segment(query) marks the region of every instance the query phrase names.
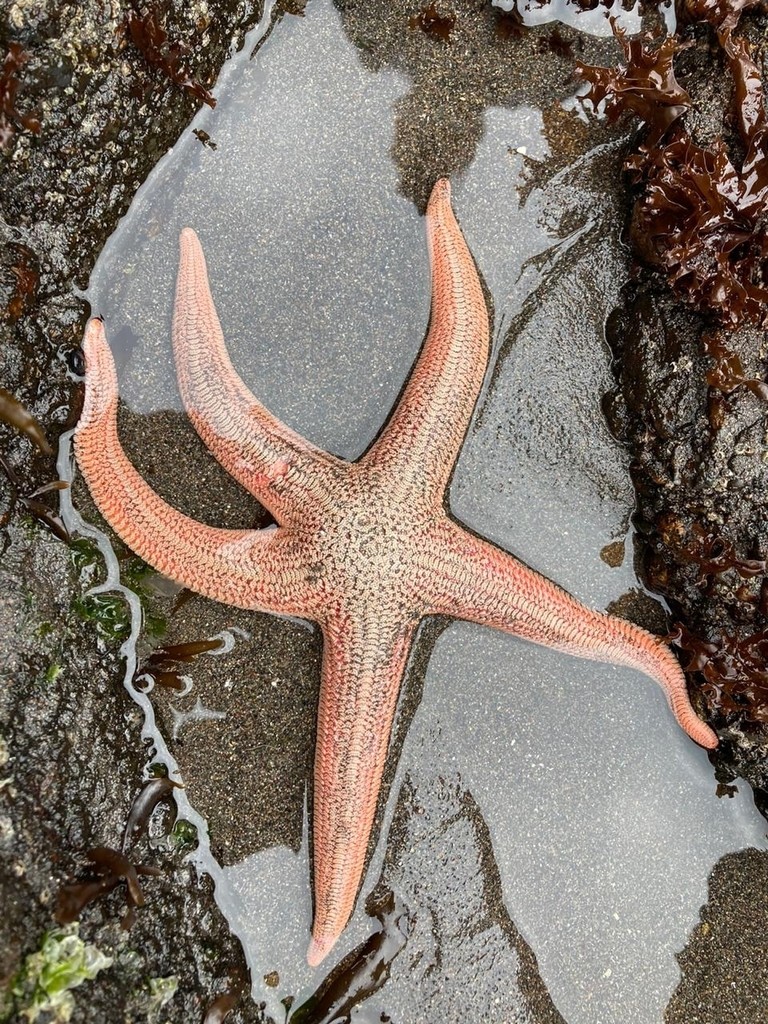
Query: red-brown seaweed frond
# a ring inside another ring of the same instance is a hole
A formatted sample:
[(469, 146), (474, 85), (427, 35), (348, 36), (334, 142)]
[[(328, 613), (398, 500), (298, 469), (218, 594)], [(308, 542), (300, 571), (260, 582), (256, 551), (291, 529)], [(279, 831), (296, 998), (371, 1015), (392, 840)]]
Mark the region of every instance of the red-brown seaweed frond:
[(91, 873), (98, 877), (64, 885), (59, 891), (55, 919), (60, 924), (67, 924), (76, 920), (88, 904), (109, 892), (122, 882), (126, 883), (128, 909), (122, 921), (122, 927), (128, 931), (134, 922), (136, 909), (145, 906), (145, 898), (139, 882), (139, 876), (158, 876), (163, 873), (160, 869), (140, 864), (134, 864), (125, 854), (108, 847), (97, 847), (88, 851), (87, 856)]
[(178, 667), (178, 663), (190, 663), (202, 654), (223, 649), (224, 643), (221, 637), (172, 645), (166, 645), (155, 650), (136, 673), (135, 680), (140, 685), (144, 679), (171, 690), (182, 690), (185, 684)]
[(43, 524), (57, 537), (66, 543), (70, 543), (71, 538), (62, 518), (39, 499), (46, 494), (68, 488), (68, 482), (61, 480), (54, 480), (39, 487), (28, 494), (22, 493), (23, 484), (11, 463), (0, 453), (0, 469), (4, 474), (10, 486), (10, 500), (7, 510), (0, 518), (0, 528), (5, 527), (10, 520), (17, 506), (20, 506), (35, 519)]
[(633, 112), (649, 126), (648, 146), (656, 145), (669, 129), (691, 106), (690, 96), (676, 79), (673, 63), (675, 54), (685, 47), (675, 36), (669, 36), (654, 48), (647, 46), (648, 38), (628, 38), (616, 23), (612, 22), (614, 32), (624, 51), (625, 62), (614, 68), (605, 68), (578, 63), (576, 74), (590, 84), (586, 97), (595, 107), (604, 103), (605, 114), (612, 120), (627, 112)]
[(159, 868), (137, 863), (129, 851), (145, 832), (151, 815), (160, 801), (173, 795), (174, 790), (183, 786), (165, 776), (159, 776), (145, 781), (133, 800), (126, 822), (120, 851), (109, 847), (95, 847), (87, 852), (88, 869), (86, 879), (63, 885), (59, 891), (55, 916), (58, 923), (67, 924), (77, 920), (85, 907), (113, 890), (123, 881), (126, 886), (127, 910), (122, 921), (122, 929), (130, 929), (135, 920), (136, 909), (146, 905), (139, 879), (143, 876), (158, 876), (163, 873)]
[(722, 331), (703, 336), (702, 341), (705, 351), (713, 360), (713, 366), (707, 373), (707, 383), (713, 388), (725, 394), (729, 394), (742, 385), (764, 401), (768, 401), (768, 384), (760, 379), (746, 377), (740, 357), (726, 346)]
[[(736, 172), (720, 139), (705, 149), (685, 135), (652, 153), (645, 147), (639, 161), (645, 163), (645, 188), (635, 207), (630, 233), (642, 257), (664, 269), (674, 291), (684, 300), (716, 314), (722, 323), (735, 327), (744, 322), (764, 323), (768, 290), (763, 284), (768, 241), (765, 228), (758, 220), (755, 197), (749, 183), (752, 178)], [(631, 162), (632, 169), (640, 168), (637, 158)], [(762, 193), (759, 204), (761, 211), (766, 199)]]
[(456, 18), (454, 14), (441, 12), (435, 3), (430, 3), (409, 19), (409, 25), (411, 29), (419, 28), (427, 34), (440, 39), (444, 42), (449, 42), (451, 32), (455, 26)]
[(688, 561), (697, 565), (699, 570), (697, 585), (703, 587), (709, 585), (714, 577), (734, 569), (743, 580), (766, 573), (766, 560), (758, 558), (748, 558), (737, 555), (734, 542), (697, 523), (692, 526), (693, 537), (683, 553)]
[(203, 1019), (202, 1024), (222, 1024), (241, 1000), (247, 984), (247, 979), (241, 968), (235, 968), (230, 974), (226, 981), (226, 989), (214, 998), (207, 1008)]
[[(739, 170), (721, 138), (706, 146), (696, 144), (678, 120), (690, 105), (690, 96), (677, 82), (672, 61), (681, 47), (674, 36), (665, 39), (655, 51), (648, 50), (640, 39), (628, 40), (614, 27), (628, 62), (614, 69), (580, 66), (577, 72), (591, 84), (587, 97), (594, 103), (604, 102), (608, 115), (614, 118), (627, 111), (637, 114), (650, 128), (641, 148), (624, 165), (642, 190), (633, 213), (631, 235), (640, 256), (663, 270), (677, 296), (715, 315), (722, 325), (734, 328), (749, 322), (763, 327), (768, 319), (768, 131), (762, 79), (746, 39), (732, 37), (733, 18), (726, 18), (725, 5), (717, 7), (723, 51), (734, 82), (734, 122), (744, 146), (744, 158)], [(708, 21), (715, 17), (714, 5), (707, 9)]]
[[(738, 554), (735, 543), (715, 527), (694, 523), (687, 529), (678, 516), (670, 512), (660, 517), (657, 523), (658, 534), (663, 550), (671, 554), (674, 562), (679, 566), (692, 567), (696, 574), (693, 583), (703, 590), (711, 588), (716, 578), (733, 569), (743, 581), (765, 574), (767, 564), (764, 558)], [(657, 558), (651, 558), (649, 576), (654, 586), (661, 592), (665, 592), (668, 577), (665, 572), (666, 562)], [(746, 600), (741, 595), (738, 600)]]
[(126, 822), (121, 849), (124, 853), (137, 842), (147, 829), (150, 817), (159, 803), (163, 800), (173, 796), (174, 789), (184, 788), (182, 784), (171, 779), (166, 776), (159, 776), (146, 781), (139, 792), (134, 798)]
[(0, 151), (8, 149), (17, 130), (21, 128), (39, 135), (41, 124), (35, 113), (23, 113), (16, 108), (17, 96), (20, 84), (19, 72), (30, 56), (20, 44), (13, 42), (9, 44), (8, 51), (0, 68)]
[(0, 421), (4, 422), (25, 434), (44, 454), (51, 455), (53, 451), (38, 420), (34, 417), (18, 399), (5, 389), (0, 386)]
[(690, 656), (684, 666), (685, 671), (699, 677), (700, 687), (712, 708), (721, 714), (760, 723), (768, 723), (768, 630), (762, 630), (742, 638), (725, 635), (706, 640), (697, 636), (683, 625), (678, 625), (670, 641)]

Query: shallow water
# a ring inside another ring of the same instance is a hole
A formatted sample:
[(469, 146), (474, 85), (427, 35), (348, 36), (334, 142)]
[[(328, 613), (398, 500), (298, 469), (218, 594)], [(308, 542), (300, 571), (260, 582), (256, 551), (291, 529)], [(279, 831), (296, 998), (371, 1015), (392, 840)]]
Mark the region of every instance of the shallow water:
[[(706, 897), (707, 875), (725, 852), (764, 843), (765, 824), (745, 794), (719, 801), (707, 757), (678, 730), (657, 688), (637, 673), (571, 659), (468, 624), (452, 624), (437, 638), (424, 675), (429, 643), (418, 646), (404, 704), (412, 719), (394, 772), (384, 822), (353, 920), (322, 970), (311, 973), (304, 960), (312, 908), (303, 788), (307, 781), (316, 648), (306, 626), (197, 603), (198, 628), (247, 623), (251, 640), (238, 639), (233, 656), (196, 662), (187, 699), (159, 699), (158, 714), (196, 806), (196, 779), (205, 773), (212, 847), (223, 853), (216, 896), (243, 942), (253, 971), (254, 995), (280, 1020), (286, 996), (302, 1002), (335, 964), (379, 927), (364, 908), (371, 889), (392, 893), (410, 923), (384, 983), (354, 1019), (456, 1019), (511, 1020), (532, 1010), (522, 984), (525, 942), (536, 956), (544, 987), (568, 1024), (657, 1023), (679, 977), (676, 961)], [(189, 132), (157, 168), (103, 253), (87, 290), (94, 312), (103, 315), (119, 362), (121, 395), (134, 414), (125, 444), (140, 463), (158, 410), (179, 410), (169, 341), (178, 230), (191, 223), (204, 241), (214, 295), (234, 362), (253, 391), (270, 409), (314, 442), (350, 459), (362, 452), (384, 421), (421, 343), (430, 307), (423, 219), (397, 190), (399, 173), (392, 159), (397, 105), (412, 87), (404, 73), (366, 67), (330, 3), (314, 0), (303, 19), (286, 18), (251, 61), (248, 48), (230, 62), (216, 89), (218, 106), (195, 121), (218, 145), (207, 149)], [(565, 161), (551, 113), (532, 91), (523, 101), (486, 111), (485, 131), (466, 173), (454, 179), (454, 205), (494, 304), (494, 349), (484, 392), (451, 485), (452, 513), (598, 608), (638, 587), (629, 556), (615, 569), (599, 558), (602, 547), (627, 535), (632, 499), (625, 454), (608, 436), (599, 401), (612, 382), (601, 328), (627, 271), (618, 232), (623, 214), (614, 188), (617, 145), (570, 116), (577, 152)], [(214, 774), (229, 759), (247, 768), (237, 780), (243, 790), (295, 787), (284, 842), (269, 841), (270, 793), (254, 807)], [(159, 469), (168, 498), (188, 510), (212, 504), (210, 476), (182, 464)], [(272, 683), (262, 747), (255, 743), (242, 721)], [(182, 748), (172, 742), (173, 708), (190, 710), (198, 700), (216, 716), (184, 723)], [(293, 744), (299, 752), (280, 769), (260, 764)], [(294, 727), (291, 705), (300, 698), (308, 709)], [(280, 983), (268, 987), (261, 979), (276, 970)], [(514, 94), (525, 95), (525, 67)]]

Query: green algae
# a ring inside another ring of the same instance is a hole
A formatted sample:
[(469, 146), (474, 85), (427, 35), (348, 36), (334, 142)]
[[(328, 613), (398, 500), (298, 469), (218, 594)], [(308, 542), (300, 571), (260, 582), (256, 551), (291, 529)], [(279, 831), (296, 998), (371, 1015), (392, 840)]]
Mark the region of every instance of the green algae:
[(148, 1012), (150, 1017), (169, 1002), (175, 994), (178, 988), (178, 978), (175, 974), (165, 977), (154, 977), (149, 979), (149, 1001)]
[(112, 641), (123, 641), (129, 636), (131, 628), (130, 613), (126, 603), (120, 595), (112, 593), (96, 593), (75, 598), (72, 603), (72, 608), (76, 615), (84, 621), (93, 623), (99, 636), (104, 639)]
[(1, 1010), (3, 1022), (21, 1018), (33, 1024), (44, 1013), (53, 1024), (66, 1024), (71, 1018), (75, 1005), (72, 991), (85, 981), (94, 979), (101, 970), (111, 966), (112, 959), (106, 956), (94, 945), (84, 943), (79, 937), (77, 923), (44, 933), (39, 951), (28, 955), (10, 986), (8, 1005)]
[[(72, 608), (79, 618), (95, 624), (98, 635), (107, 640), (121, 642), (129, 636), (131, 628), (130, 611), (123, 598), (117, 593), (85, 593), (72, 601)], [(150, 638), (159, 639), (167, 633), (167, 619), (157, 609), (151, 581), (156, 575), (153, 569), (137, 556), (128, 553), (121, 561), (120, 571), (122, 584), (138, 596), (141, 604), (144, 630)], [(102, 573), (103, 557), (97, 545), (90, 538), (78, 538), (70, 544), (71, 561), (84, 591), (96, 584)]]
[(192, 849), (197, 846), (198, 840), (198, 832), (196, 826), (192, 823), (183, 819), (178, 819), (171, 830), (170, 837), (177, 850), (185, 852)]

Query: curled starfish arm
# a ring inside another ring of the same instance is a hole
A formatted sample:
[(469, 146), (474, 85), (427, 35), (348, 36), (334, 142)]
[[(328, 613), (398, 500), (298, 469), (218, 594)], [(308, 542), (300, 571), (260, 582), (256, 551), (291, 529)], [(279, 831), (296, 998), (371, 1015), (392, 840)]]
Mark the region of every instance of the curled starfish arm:
[(415, 627), (411, 625), (386, 625), (372, 616), (366, 621), (338, 616), (323, 624), (324, 647), (314, 774), (314, 882), (315, 914), (307, 959), (311, 967), (321, 963), (348, 922), (360, 884), (379, 793), (397, 699)]
[(682, 669), (668, 647), (654, 635), (624, 619), (587, 608), (557, 585), (539, 575), (505, 552), (445, 521), (442, 531), (446, 539), (447, 561), (435, 575), (434, 610), (512, 633), (523, 638), (579, 657), (632, 667), (648, 675), (662, 687), (676, 721), (692, 739), (705, 748), (712, 749), (718, 745), (717, 734), (700, 720), (691, 706)]
[(115, 367), (101, 319), (90, 319), (83, 342), (86, 364), (86, 391), (83, 409), (75, 434), (76, 458), (98, 509), (124, 542), (159, 572), (201, 594), (242, 607), (302, 615), (291, 595), (290, 562), (286, 554), (288, 536), (282, 529), (252, 530), (227, 530), (206, 526), (180, 513), (154, 492), (130, 463), (120, 443), (116, 423), (118, 391)]
[(473, 259), (451, 208), (449, 181), (442, 178), (434, 187), (427, 209), (427, 234), (432, 276), (432, 295), (430, 323), (426, 340), (402, 395), (381, 435), (364, 459), (416, 487), (430, 499), (437, 498), (441, 501), (467, 430), (486, 370), (489, 340), (488, 314), (478, 274)]
[(308, 507), (309, 475), (321, 476), (323, 467), (339, 461), (317, 448), (271, 414), (248, 389), (232, 365), (210, 291), (205, 259), (199, 239), (191, 228), (185, 228), (180, 235), (180, 263), (177, 281), (173, 325), (173, 341), (179, 387), (186, 411), (205, 444), (223, 466), (281, 522), (296, 521)]

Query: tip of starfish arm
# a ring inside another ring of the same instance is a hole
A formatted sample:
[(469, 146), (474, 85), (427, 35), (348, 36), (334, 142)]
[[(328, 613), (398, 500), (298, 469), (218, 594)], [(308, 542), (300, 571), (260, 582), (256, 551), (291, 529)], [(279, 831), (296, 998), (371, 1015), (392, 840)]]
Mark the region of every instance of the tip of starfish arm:
[(117, 398), (117, 380), (113, 358), (106, 337), (104, 322), (101, 317), (92, 317), (87, 323), (82, 344), (82, 348), (85, 359), (85, 375), (86, 381), (85, 398), (77, 428), (78, 433), (100, 419)]
[(704, 726), (705, 731), (701, 743), (707, 749), (714, 749), (718, 747), (719, 743), (719, 739), (716, 733), (709, 726)]
[(307, 961), (310, 967), (317, 967), (325, 958), (336, 941), (336, 937), (324, 936), (318, 938), (313, 935), (310, 942), (307, 953)]
[(451, 193), (451, 188), (449, 178), (440, 178), (435, 183), (433, 187), (428, 205), (433, 206), (439, 203), (450, 203)]
[(83, 348), (93, 350), (94, 347), (104, 340), (105, 330), (103, 317), (97, 316), (93, 316), (87, 321), (83, 342)]
[(194, 229), (189, 226), (185, 226), (180, 233), (180, 240), (181, 244), (199, 242), (198, 237)]
[(719, 744), (719, 739), (715, 731), (706, 723), (701, 720), (695, 713), (692, 708), (688, 708), (688, 713), (678, 718), (678, 722), (687, 733), (692, 740), (702, 747), (709, 750), (715, 749)]

